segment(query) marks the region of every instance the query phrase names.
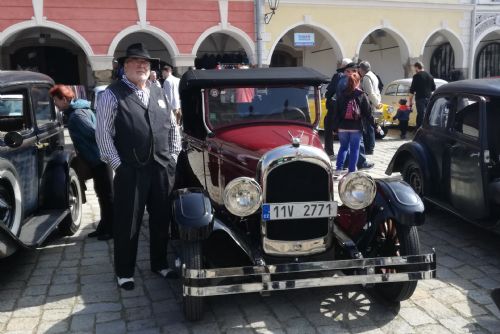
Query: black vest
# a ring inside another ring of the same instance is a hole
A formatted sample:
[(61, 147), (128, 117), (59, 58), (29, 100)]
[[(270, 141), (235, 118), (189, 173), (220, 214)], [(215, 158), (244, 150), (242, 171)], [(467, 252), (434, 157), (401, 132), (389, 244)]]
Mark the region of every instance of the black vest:
[(108, 87), (117, 99), (117, 112), (114, 123), (115, 130), (114, 143), (121, 161), (128, 165), (138, 167), (143, 166), (153, 160), (153, 159), (166, 168), (171, 158), (169, 152), (169, 136), (170, 126), (170, 113), (162, 89), (154, 85), (149, 86), (150, 90), (149, 104), (147, 109), (143, 104), (135, 92), (123, 82), (121, 80), (112, 84)]

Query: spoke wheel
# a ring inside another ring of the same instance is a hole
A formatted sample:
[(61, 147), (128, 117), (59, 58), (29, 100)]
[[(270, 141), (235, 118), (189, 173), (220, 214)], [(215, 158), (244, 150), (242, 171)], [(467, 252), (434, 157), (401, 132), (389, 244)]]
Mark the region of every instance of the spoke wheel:
[[(382, 224), (379, 227), (375, 241), (376, 257), (382, 257), (412, 255), (419, 254), (420, 248), (417, 228), (414, 226), (406, 226), (399, 224), (389, 218)], [(415, 290), (417, 285), (417, 281), (409, 281), (407, 282), (385, 283), (376, 285), (375, 290), (385, 299), (395, 302), (403, 301), (411, 297)], [(379, 268), (378, 273), (397, 273), (397, 269), (388, 267), (390, 268)]]

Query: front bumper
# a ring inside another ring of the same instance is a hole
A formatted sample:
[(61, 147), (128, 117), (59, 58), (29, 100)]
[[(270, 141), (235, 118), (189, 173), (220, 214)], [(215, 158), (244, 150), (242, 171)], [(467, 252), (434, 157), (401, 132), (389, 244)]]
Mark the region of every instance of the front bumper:
[[(201, 297), (219, 295), (259, 292), (263, 293), (272, 291), (318, 287), (384, 283), (412, 281), (436, 278), (436, 253), (429, 254), (404, 256), (396, 257), (384, 257), (299, 263), (225, 268), (205, 269), (198, 270), (182, 267), (183, 281), (183, 296)], [(231, 284), (227, 284), (229, 280)]]

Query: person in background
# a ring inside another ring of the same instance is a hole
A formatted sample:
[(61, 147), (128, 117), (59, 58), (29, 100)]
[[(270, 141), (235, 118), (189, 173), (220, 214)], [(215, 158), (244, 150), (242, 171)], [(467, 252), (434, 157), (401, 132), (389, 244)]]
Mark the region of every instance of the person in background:
[(424, 71), (423, 65), (421, 62), (417, 62), (413, 65), (416, 73), (413, 77), (409, 92), (410, 92), (409, 101), (409, 105), (411, 109), (413, 103), (413, 99), (415, 99), (416, 108), (417, 112), (416, 123), (416, 130), (422, 125), (422, 123), (424, 116), (425, 110), (429, 102), (430, 97), (432, 93), (436, 88), (435, 84), (434, 79), (428, 72)]
[(400, 137), (402, 139), (406, 139), (406, 135), (408, 127), (409, 117), (409, 115), (412, 111), (412, 109), (407, 106), (407, 100), (405, 99), (400, 99), (399, 102), (399, 107), (396, 114), (393, 118), (393, 120), (398, 120), (399, 122), (399, 128), (401, 132)]
[(152, 62), (159, 61), (150, 57), (149, 53), (141, 42), (129, 46), (126, 51), (126, 55), (120, 59), (124, 66), (124, 74), (122, 79), (110, 85), (101, 95), (97, 112), (97, 129), (96, 136), (102, 159), (115, 170), (114, 187), (115, 191), (114, 204), (114, 262), (118, 285), (125, 290), (131, 290), (135, 288), (134, 276), (140, 228), (142, 223), (145, 206), (149, 214), (150, 252), (150, 270), (164, 278), (176, 278), (178, 274), (167, 265), (167, 247), (171, 217), (170, 195), (174, 184), (177, 157), (181, 149), (181, 142), (174, 115), (168, 106), (163, 90), (148, 82)]
[(349, 158), (348, 171), (352, 172), (356, 171), (362, 137), (363, 123), (366, 123), (371, 126), (374, 125), (374, 120), (366, 94), (360, 88), (360, 77), (358, 73), (351, 73), (347, 78), (347, 83), (346, 87), (337, 98), (333, 123), (333, 127), (338, 134), (340, 146), (337, 156), (336, 165), (335, 176), (339, 177), (343, 168), (347, 153), (349, 150)]
[[(381, 102), (381, 94), (379, 90), (379, 82), (377, 77), (371, 70), (371, 64), (367, 61), (362, 61), (359, 65), (359, 72), (362, 78), (361, 84), (361, 88), (366, 94), (370, 103), (372, 115), (375, 115), (376, 111), (382, 107)], [(375, 147), (375, 130), (373, 126), (366, 125), (363, 132), (363, 136), (365, 148), (365, 154), (372, 155)]]
[(325, 151), (329, 156), (332, 160), (335, 156), (334, 152), (333, 137), (333, 119), (337, 88), (341, 78), (345, 76), (344, 71), (348, 64), (352, 63), (352, 60), (348, 58), (344, 58), (336, 71), (327, 87), (325, 94), (326, 104), (327, 113), (324, 120), (324, 126), (325, 130), (324, 135), (324, 145)]
[(85, 100), (80, 99), (74, 100), (75, 96), (72, 90), (68, 86), (62, 85), (55, 85), (50, 89), (49, 94), (53, 99), (55, 104), (66, 116), (68, 120), (67, 125), (70, 136), (79, 158), (83, 160), (90, 170), (94, 184), (94, 189), (98, 198), (101, 219), (95, 231), (90, 233), (88, 237), (97, 237), (98, 240), (107, 240), (112, 238), (113, 210), (113, 196), (112, 173), (111, 168), (101, 161), (98, 147), (95, 136), (96, 124), (96, 117), (94, 113), (90, 108), (90, 102)]
[(150, 83), (155, 85), (160, 88), (161, 88), (161, 85), (158, 79), (157, 80), (157, 75), (156, 71), (152, 70), (150, 74), (149, 81)]
[(177, 120), (177, 124), (181, 123), (182, 116), (180, 99), (179, 92), (179, 87), (180, 79), (174, 76), (172, 72), (173, 71), (172, 66), (166, 65), (163, 67), (162, 74), (164, 79), (163, 87), (164, 91), (168, 104), (172, 110)]

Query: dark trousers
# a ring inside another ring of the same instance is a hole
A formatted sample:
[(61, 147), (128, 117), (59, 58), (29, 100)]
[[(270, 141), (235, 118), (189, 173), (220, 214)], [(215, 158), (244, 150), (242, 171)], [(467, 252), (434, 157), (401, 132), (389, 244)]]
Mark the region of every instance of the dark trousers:
[(427, 106), (429, 102), (429, 98), (416, 98), (415, 102), (416, 104), (417, 113), (416, 120), (416, 127), (417, 129), (422, 125), (425, 112)]
[(408, 120), (399, 120), (399, 128), (401, 132), (401, 136), (406, 136), (407, 131), (408, 127)]
[(330, 107), (328, 110), (324, 120), (324, 144), (325, 152), (330, 156), (334, 155), (334, 148), (333, 144), (334, 140), (333, 135), (333, 111)]
[(363, 136), (364, 144), (366, 152), (373, 152), (375, 145), (375, 134), (374, 127), (371, 125), (367, 125), (363, 132)]
[(150, 262), (151, 270), (160, 270), (168, 267), (167, 258), (167, 250), (168, 234), (171, 217), (170, 203), (169, 196), (172, 188), (174, 175), (174, 168), (170, 169), (162, 166), (156, 162), (152, 162), (142, 167), (136, 168), (122, 164), (116, 171), (114, 182), (115, 195), (114, 200), (115, 207), (114, 214), (114, 253), (115, 269), (117, 277), (133, 277), (135, 267), (137, 252), (140, 227), (142, 223), (145, 206), (149, 214), (150, 250)]
[(106, 163), (102, 163), (94, 167), (91, 167), (91, 173), (93, 180), (95, 193), (98, 199), (100, 210), (100, 215), (101, 219), (96, 230), (100, 233), (105, 233), (112, 234), (113, 216), (113, 176), (111, 168)]

